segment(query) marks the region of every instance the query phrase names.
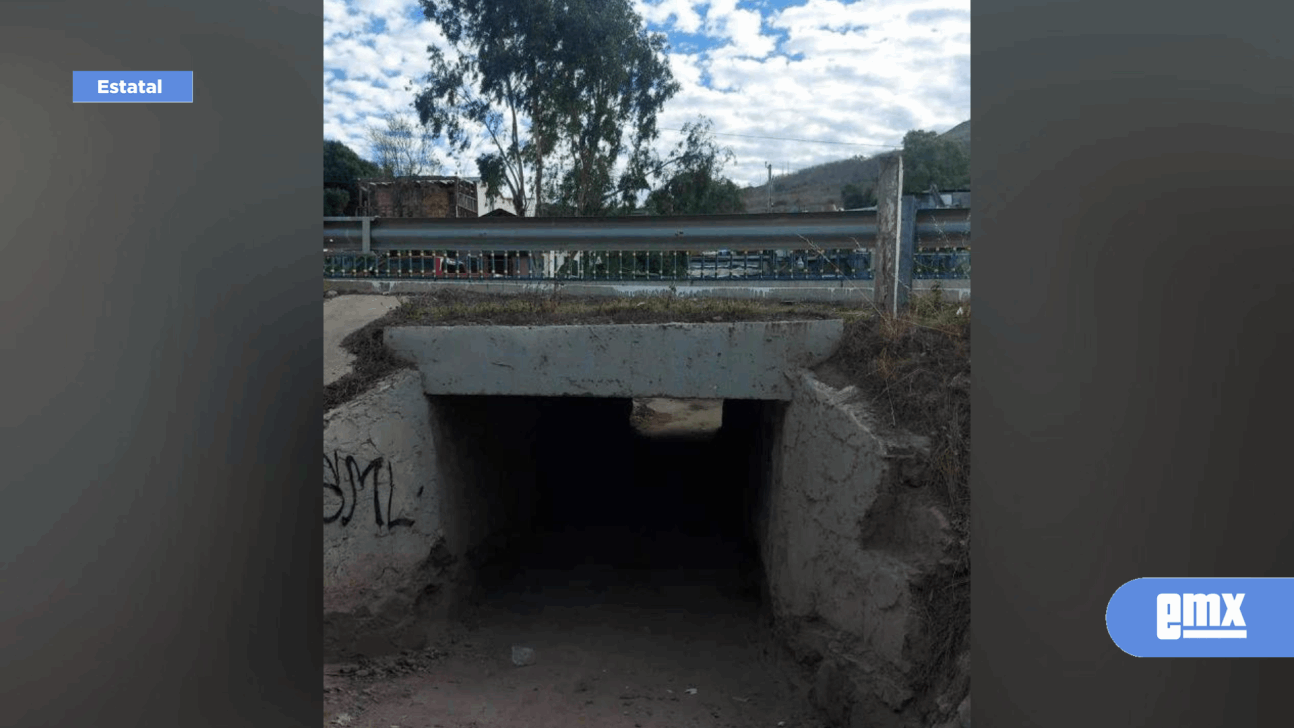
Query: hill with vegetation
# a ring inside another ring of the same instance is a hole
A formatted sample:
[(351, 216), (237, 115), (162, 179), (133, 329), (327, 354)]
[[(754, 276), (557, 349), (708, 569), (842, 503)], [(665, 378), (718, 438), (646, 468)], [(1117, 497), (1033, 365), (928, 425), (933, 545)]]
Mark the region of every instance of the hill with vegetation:
[[(817, 165), (787, 175), (774, 177), (771, 184), (743, 188), (740, 194), (748, 212), (809, 212), (834, 210), (836, 206), (849, 207), (841, 203), (842, 188), (852, 184), (863, 191), (874, 190), (882, 161), (895, 153), (886, 153), (869, 157), (858, 156)], [(955, 142), (963, 148), (968, 156), (970, 151), (970, 121), (968, 120), (939, 135), (938, 140)]]

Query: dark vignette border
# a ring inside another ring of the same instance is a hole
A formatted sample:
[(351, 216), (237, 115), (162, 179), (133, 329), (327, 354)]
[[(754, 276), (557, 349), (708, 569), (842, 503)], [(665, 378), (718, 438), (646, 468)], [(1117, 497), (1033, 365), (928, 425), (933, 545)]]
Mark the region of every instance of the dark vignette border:
[[(120, 725), (152, 726), (317, 725), (321, 724), (321, 528), (318, 505), (322, 417), (318, 239), (322, 82), (322, 6), (316, 2), (156, 3), (132, 6), (84, 1), (6, 4), (0, 30), (0, 241), (1, 456), (0, 602), (0, 723), (25, 726)], [(73, 70), (194, 70), (194, 104), (72, 105)]]
[(1142, 576), (1294, 576), (1294, 489), (1290, 489), (1291, 406), (1294, 402), (1294, 256), (1290, 212), (1294, 167), (1294, 69), (1289, 7), (1249, 0), (1237, 3), (974, 0), (973, 5), (973, 186), (976, 204), (972, 490), (974, 720), (979, 726), (1176, 726), (1263, 725), (1283, 722), (1294, 665), (1283, 661), (1157, 660), (1131, 658), (1113, 645), (1104, 628), (1105, 603), (1121, 584)]

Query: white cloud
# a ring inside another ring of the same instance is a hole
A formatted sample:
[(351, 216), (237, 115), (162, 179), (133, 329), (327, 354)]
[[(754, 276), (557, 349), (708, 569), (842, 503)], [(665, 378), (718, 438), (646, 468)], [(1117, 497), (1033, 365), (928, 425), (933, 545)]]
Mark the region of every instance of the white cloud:
[(690, 2), (690, 0), (663, 0), (653, 3), (640, 1), (635, 3), (635, 8), (648, 24), (659, 26), (661, 30), (674, 30), (686, 33), (696, 33), (702, 24), (701, 17), (696, 8), (706, 6), (706, 2)]
[(725, 44), (712, 53), (717, 58), (734, 58), (746, 56), (763, 58), (774, 50), (776, 43), (774, 38), (762, 34), (763, 15), (757, 10), (745, 10), (736, 8), (737, 0), (715, 0), (710, 3), (706, 14), (705, 31), (707, 35), (723, 40)]
[[(718, 142), (735, 150), (739, 163), (725, 171), (741, 184), (759, 184), (766, 176), (764, 161), (797, 169), (858, 154), (874, 154), (900, 144), (903, 134), (914, 128), (942, 131), (969, 118), (969, 0), (810, 0), (777, 10), (765, 2), (662, 0), (634, 0), (651, 31), (688, 34), (669, 55), (670, 67), (682, 88), (661, 113), (659, 149), (665, 153), (683, 137), (674, 131), (701, 113), (713, 120), (715, 132), (873, 145), (851, 146), (719, 136)], [(427, 72), (427, 45), (446, 46), (435, 25), (422, 20), (415, 4), (401, 0), (365, 0), (361, 3), (325, 0), (325, 134), (365, 154), (364, 121), (388, 111), (408, 111), (415, 94), (406, 87)], [(456, 158), (441, 149), (451, 173), (458, 162), (464, 174), (475, 174), (474, 158), (485, 148), (481, 143)], [(380, 36), (371, 30), (385, 23)]]

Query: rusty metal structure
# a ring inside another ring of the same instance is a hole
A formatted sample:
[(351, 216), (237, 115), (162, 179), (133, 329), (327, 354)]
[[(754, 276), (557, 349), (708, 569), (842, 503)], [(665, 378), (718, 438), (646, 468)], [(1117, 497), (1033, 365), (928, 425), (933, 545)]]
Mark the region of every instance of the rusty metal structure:
[(412, 176), (396, 178), (367, 178), (358, 180), (359, 197), (358, 204), (359, 215), (365, 217), (388, 218), (478, 218), (477, 188), (473, 182), (457, 177), (431, 176)]

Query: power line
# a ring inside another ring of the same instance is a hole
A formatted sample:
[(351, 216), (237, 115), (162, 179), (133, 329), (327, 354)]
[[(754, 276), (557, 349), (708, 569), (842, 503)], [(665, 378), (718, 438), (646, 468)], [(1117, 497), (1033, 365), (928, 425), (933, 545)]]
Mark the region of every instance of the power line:
[[(800, 142), (805, 143), (809, 143), (882, 148), (891, 149), (901, 149), (902, 145), (886, 145), (853, 143), (833, 141), (815, 140), (742, 134), (717, 132), (710, 132), (717, 136), (726, 136), (759, 139)], [(680, 129), (662, 128), (662, 130), (686, 133), (685, 130)]]

